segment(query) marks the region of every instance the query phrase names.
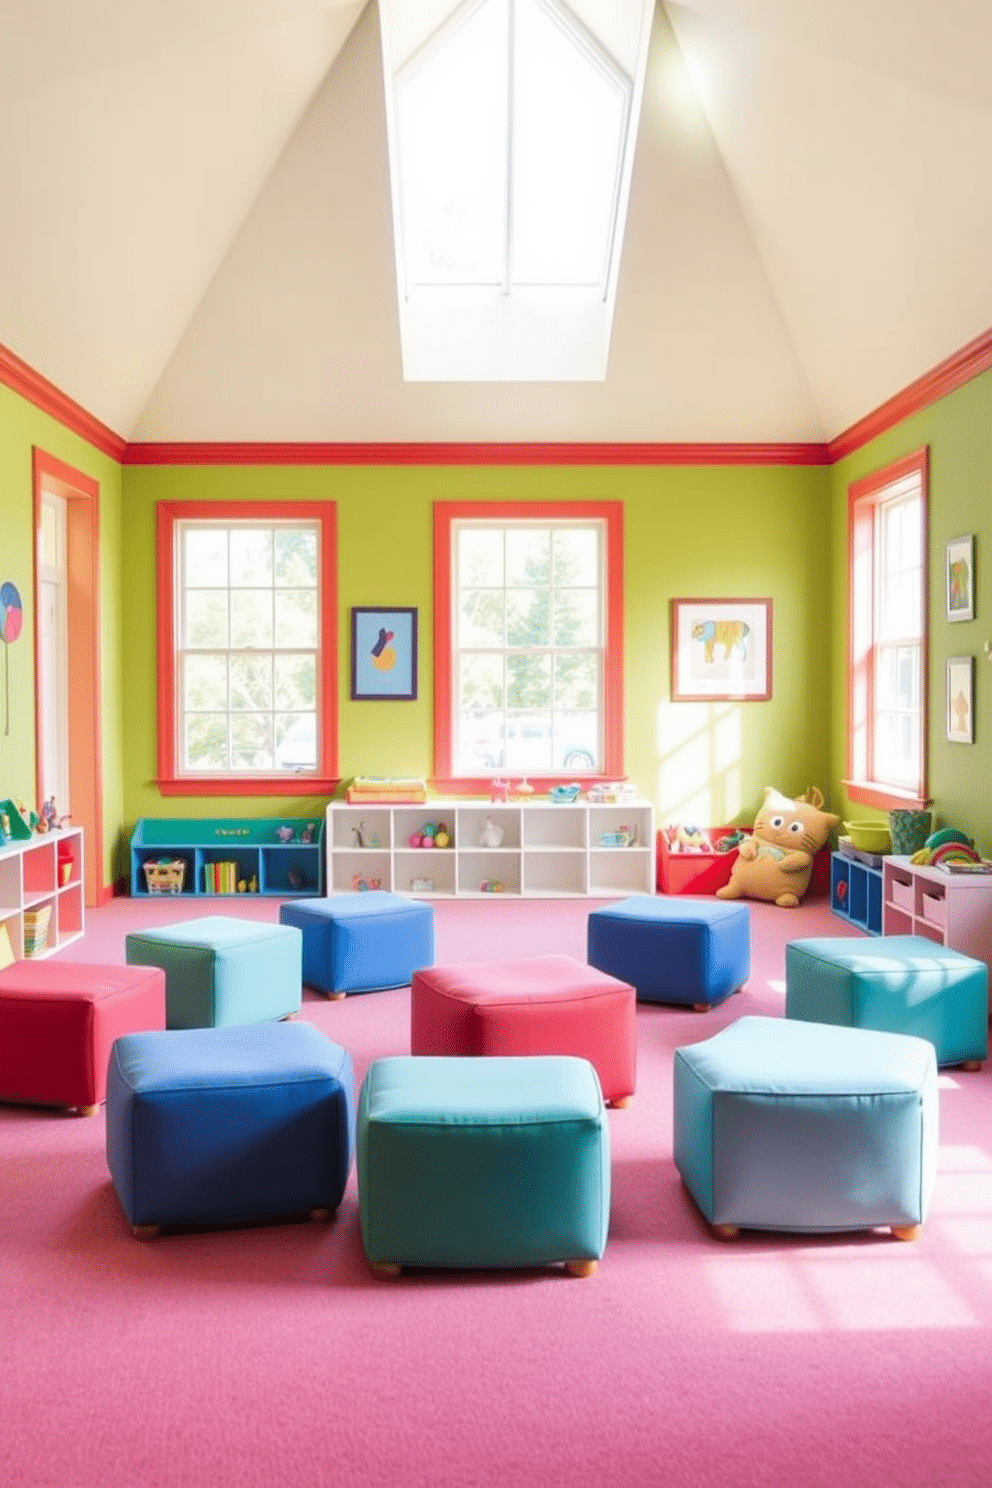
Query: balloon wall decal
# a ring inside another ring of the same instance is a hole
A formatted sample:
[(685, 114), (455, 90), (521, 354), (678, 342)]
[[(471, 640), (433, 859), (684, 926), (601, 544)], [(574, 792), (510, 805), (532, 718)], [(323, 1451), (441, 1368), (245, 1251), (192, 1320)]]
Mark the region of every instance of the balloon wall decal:
[(9, 644), (17, 639), (21, 632), (23, 621), (23, 608), (20, 594), (16, 586), (10, 581), (4, 581), (0, 587), (0, 636), (4, 643), (5, 665), (5, 735), (9, 735), (10, 727), (9, 649)]

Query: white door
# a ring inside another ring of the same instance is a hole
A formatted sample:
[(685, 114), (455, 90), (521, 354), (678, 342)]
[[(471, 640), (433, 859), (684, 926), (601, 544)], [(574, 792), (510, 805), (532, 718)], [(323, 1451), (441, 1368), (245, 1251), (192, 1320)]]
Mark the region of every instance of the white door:
[(67, 646), (67, 601), (66, 500), (43, 490), (41, 498), (41, 521), (39, 535), (39, 685), (41, 704), (41, 744), (42, 799), (54, 797), (60, 817), (71, 812), (68, 759), (69, 720)]

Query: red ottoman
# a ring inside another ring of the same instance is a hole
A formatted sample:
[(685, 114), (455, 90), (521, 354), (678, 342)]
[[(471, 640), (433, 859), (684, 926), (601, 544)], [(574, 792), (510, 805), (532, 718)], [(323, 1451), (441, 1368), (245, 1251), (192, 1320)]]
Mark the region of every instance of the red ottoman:
[(635, 1088), (636, 1056), (636, 991), (632, 986), (562, 954), (512, 961), (462, 963), (414, 971), (411, 984), (411, 1050), (413, 1055), (572, 1055), (588, 1059), (597, 1070), (605, 1102), (614, 1106), (627, 1106)]
[(92, 1115), (105, 1099), (108, 1063), (112, 1044), (121, 1034), (165, 1028), (165, 973), (153, 967), (22, 960), (0, 972), (0, 1100), (77, 1108), (82, 1115)]

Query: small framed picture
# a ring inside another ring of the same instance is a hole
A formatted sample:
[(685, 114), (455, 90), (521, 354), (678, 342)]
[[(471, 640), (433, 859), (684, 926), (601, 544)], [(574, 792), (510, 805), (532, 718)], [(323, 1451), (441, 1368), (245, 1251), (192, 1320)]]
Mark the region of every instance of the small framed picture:
[(716, 599), (671, 599), (670, 633), (671, 653), (671, 699), (677, 701), (768, 700), (772, 695), (772, 600), (768, 598), (724, 598)]
[(949, 540), (946, 546), (946, 611), (948, 622), (969, 621), (975, 619), (974, 535), (967, 535)]
[(947, 658), (947, 695), (946, 738), (949, 742), (972, 744), (974, 739), (973, 676), (975, 659), (971, 656), (956, 656)]
[(375, 606), (371, 607), (351, 607), (351, 700), (415, 700), (417, 696), (417, 609), (413, 607), (393, 608)]

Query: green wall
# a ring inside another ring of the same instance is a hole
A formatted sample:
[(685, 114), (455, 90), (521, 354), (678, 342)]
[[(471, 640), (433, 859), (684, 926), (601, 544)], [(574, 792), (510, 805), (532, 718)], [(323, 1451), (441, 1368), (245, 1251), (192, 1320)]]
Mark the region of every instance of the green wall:
[(121, 466), (12, 391), (0, 384), (0, 531), (2, 535), (2, 569), (0, 581), (14, 581), (24, 601), (24, 626), (18, 641), (6, 647), (0, 665), (9, 669), (10, 733), (5, 733), (3, 679), (0, 675), (0, 798), (20, 800), (35, 808), (35, 700), (32, 447), (36, 445), (98, 482), (100, 490), (100, 641), (102, 744), (102, 796), (104, 847), (101, 884), (112, 882), (116, 843), (124, 816), (122, 788), (121, 557)]
[[(831, 653), (828, 614), (829, 473), (824, 468), (764, 467), (556, 467), (131, 467), (124, 470), (123, 667), (129, 682), (124, 744), (124, 818), (190, 814), (189, 798), (160, 796), (155, 786), (154, 514), (158, 500), (334, 500), (338, 512), (340, 773), (433, 774), (432, 503), (436, 500), (621, 500), (625, 524), (626, 769), (664, 819), (713, 823), (752, 818), (767, 783), (790, 793), (828, 784), (828, 694), (823, 685)], [(674, 705), (669, 702), (668, 601), (672, 597), (768, 595), (774, 599), (774, 697), (767, 703)], [(381, 603), (419, 607), (421, 660), (418, 699), (410, 704), (349, 701), (349, 607)], [(201, 798), (191, 808), (205, 815), (306, 814), (306, 798)]]
[[(939, 821), (965, 829), (985, 855), (992, 852), (992, 809), (990, 805), (989, 748), (992, 737), (992, 665), (982, 649), (992, 629), (992, 373), (984, 373), (838, 463), (831, 471), (832, 499), (831, 534), (835, 650), (831, 662), (832, 701), (831, 766), (834, 799), (842, 802), (844, 817), (866, 818), (881, 815), (849, 802), (841, 784), (846, 770), (847, 490), (851, 481), (927, 444), (930, 451), (929, 519), (930, 553), (928, 689), (928, 790)], [(975, 534), (976, 618), (971, 622), (948, 623), (946, 617), (944, 567), (946, 541), (970, 533)], [(948, 656), (974, 655), (975, 742), (971, 745), (948, 743), (945, 738), (945, 667)]]

